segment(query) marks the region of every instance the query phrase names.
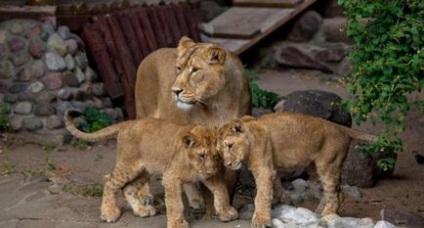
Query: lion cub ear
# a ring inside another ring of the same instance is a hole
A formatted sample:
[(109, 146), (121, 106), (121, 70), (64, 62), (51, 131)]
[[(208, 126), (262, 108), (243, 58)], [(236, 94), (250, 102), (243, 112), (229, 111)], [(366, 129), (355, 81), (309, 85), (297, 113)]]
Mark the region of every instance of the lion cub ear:
[(232, 124), (231, 128), (232, 132), (237, 134), (240, 133), (244, 133), (244, 129), (243, 125), (241, 121), (236, 121)]
[(180, 40), (177, 48), (178, 52), (178, 53), (182, 53), (186, 51), (189, 48), (195, 45), (195, 42), (191, 39), (186, 36), (183, 36)]
[(214, 46), (207, 48), (205, 51), (206, 58), (209, 64), (213, 65), (214, 64), (218, 64), (223, 65), (225, 61), (226, 57), (226, 51), (222, 48), (217, 46)]
[(186, 133), (188, 134), (184, 135), (182, 139), (184, 144), (186, 147), (187, 148), (192, 148), (196, 146), (197, 146), (198, 143), (194, 136), (190, 133)]

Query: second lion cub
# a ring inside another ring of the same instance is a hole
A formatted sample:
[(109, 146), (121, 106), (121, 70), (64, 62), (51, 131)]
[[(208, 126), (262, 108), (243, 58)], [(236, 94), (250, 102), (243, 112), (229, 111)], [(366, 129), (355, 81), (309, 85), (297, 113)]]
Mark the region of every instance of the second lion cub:
[(324, 190), (324, 195), (316, 212), (326, 215), (337, 212), (340, 203), (338, 198), (342, 165), (345, 159), (352, 139), (367, 141), (373, 141), (378, 138), (373, 135), (336, 124), (323, 119), (301, 114), (289, 113), (274, 113), (257, 118), (247, 117), (234, 121), (222, 127), (219, 134), (219, 150), (226, 166), (232, 169), (239, 169), (242, 163), (246, 164), (248, 168), (255, 177), (257, 192), (255, 200), (255, 210), (252, 220), (252, 227), (264, 227), (270, 225), (270, 212), (274, 186), (277, 193), (281, 193), (281, 182), (275, 180), (276, 170), (294, 170), (306, 166), (314, 162)]
[(185, 228), (189, 226), (183, 215), (184, 207), (181, 194), (183, 184), (201, 181), (211, 190), (215, 197), (214, 206), (221, 220), (228, 221), (238, 218), (238, 212), (229, 205), (229, 198), (226, 186), (220, 177), (222, 160), (216, 150), (216, 129), (210, 129), (196, 125), (180, 125), (153, 119), (145, 119), (121, 122), (93, 133), (86, 133), (76, 129), (72, 118), (82, 114), (76, 111), (68, 111), (65, 115), (65, 123), (68, 130), (78, 138), (91, 141), (96, 141), (117, 136), (117, 152), (116, 163), (112, 173), (105, 176), (104, 181), (104, 188), (101, 209), (101, 218), (107, 222), (115, 222), (120, 216), (121, 212), (116, 201), (116, 193), (123, 188), (125, 197), (136, 215), (143, 217), (156, 214), (155, 209), (138, 198), (138, 190), (148, 182), (150, 174), (163, 174), (162, 183), (165, 188), (165, 201), (168, 219), (167, 228)]

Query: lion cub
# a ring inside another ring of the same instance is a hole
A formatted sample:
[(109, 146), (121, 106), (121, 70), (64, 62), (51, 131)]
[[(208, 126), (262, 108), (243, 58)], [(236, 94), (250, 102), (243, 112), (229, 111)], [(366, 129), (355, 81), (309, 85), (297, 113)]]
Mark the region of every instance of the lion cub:
[(255, 200), (256, 207), (252, 221), (252, 227), (263, 227), (270, 224), (270, 211), (273, 192), (273, 181), (276, 193), (281, 194), (281, 182), (275, 179), (277, 169), (292, 170), (307, 166), (314, 162), (324, 190), (324, 195), (316, 212), (326, 215), (337, 212), (340, 203), (338, 197), (342, 165), (345, 159), (352, 139), (367, 141), (373, 141), (378, 138), (373, 135), (339, 125), (320, 118), (294, 113), (276, 113), (266, 115), (260, 118), (246, 117), (232, 122), (222, 127), (219, 132), (218, 147), (226, 167), (233, 169), (239, 169), (242, 163), (246, 164), (255, 177), (257, 188), (257, 194)]
[(154, 119), (146, 119), (122, 122), (108, 127), (93, 133), (86, 133), (77, 129), (73, 122), (73, 118), (81, 114), (76, 111), (68, 111), (65, 115), (66, 128), (75, 136), (85, 140), (96, 141), (116, 136), (118, 152), (117, 153), (116, 164), (111, 174), (106, 175), (104, 179), (104, 189), (101, 208), (101, 218), (107, 222), (114, 222), (119, 218), (121, 213), (116, 202), (116, 194), (119, 190), (124, 189), (124, 194), (134, 213), (142, 217), (155, 215), (155, 208), (140, 200), (136, 192), (148, 182), (150, 174), (163, 174), (162, 183), (165, 188), (165, 201), (167, 212), (167, 228), (181, 228), (189, 226), (183, 215), (184, 207), (181, 194), (183, 184), (201, 181), (211, 190), (215, 197), (214, 206), (222, 221), (229, 221), (238, 218), (238, 212), (229, 205), (229, 198), (226, 186), (219, 176), (222, 167), (222, 161), (216, 150), (216, 130), (194, 125), (179, 125)]

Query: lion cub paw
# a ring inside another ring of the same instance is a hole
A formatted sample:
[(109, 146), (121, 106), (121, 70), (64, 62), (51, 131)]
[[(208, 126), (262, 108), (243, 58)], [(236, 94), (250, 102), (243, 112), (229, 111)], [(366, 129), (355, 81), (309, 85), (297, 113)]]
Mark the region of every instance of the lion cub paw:
[(271, 227), (271, 219), (269, 215), (267, 216), (259, 214), (254, 214), (252, 220), (252, 228), (264, 228)]
[(153, 206), (149, 205), (138, 205), (137, 207), (133, 208), (133, 213), (138, 216), (143, 217), (147, 217), (156, 215), (156, 210)]
[(169, 220), (168, 218), (167, 227), (168, 228), (189, 228), (189, 225), (187, 221), (183, 219), (173, 220)]
[(230, 207), (225, 208), (220, 214), (220, 217), (221, 221), (227, 222), (230, 221), (237, 219), (239, 216), (237, 210), (230, 206)]
[(205, 205), (203, 198), (190, 198), (188, 204), (189, 202), (189, 207), (192, 207), (190, 208), (198, 210), (200, 209), (204, 209)]
[(102, 207), (101, 210), (101, 219), (104, 221), (109, 222), (107, 223), (115, 222), (117, 221), (121, 214), (121, 210), (117, 207)]

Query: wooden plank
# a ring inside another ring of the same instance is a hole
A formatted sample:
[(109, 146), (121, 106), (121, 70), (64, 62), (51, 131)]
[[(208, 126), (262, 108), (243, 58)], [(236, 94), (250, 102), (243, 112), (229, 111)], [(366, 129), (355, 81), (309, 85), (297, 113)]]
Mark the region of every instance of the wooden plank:
[[(225, 47), (231, 47), (233, 52), (237, 54), (241, 54), (242, 53), (249, 48), (274, 31), (281, 26), (289, 21), (294, 17), (311, 5), (317, 1), (315, 0), (305, 0), (304, 3), (295, 8), (292, 12), (281, 20), (266, 29), (262, 29), (260, 34), (256, 36), (251, 39), (247, 39), (245, 43), (240, 40), (236, 39), (216, 39), (218, 38), (208, 39), (212, 42), (214, 42), (220, 44)], [(226, 22), (230, 24), (233, 22)]]
[(56, 14), (57, 7), (55, 6), (19, 6), (3, 5), (5, 6), (0, 6), (0, 17), (3, 18), (37, 18), (51, 16), (55, 16)]
[(205, 31), (209, 36), (216, 38), (227, 38), (246, 39), (250, 39), (258, 35), (265, 30), (267, 30), (275, 24), (289, 15), (294, 9), (268, 8), (242, 7), (232, 7), (210, 22), (206, 24), (212, 28), (210, 31)]
[(207, 42), (209, 42), (219, 44), (226, 48), (228, 50), (232, 52), (236, 53), (243, 47), (249, 44), (250, 40), (248, 39), (237, 39), (217, 38), (213, 38), (205, 36), (202, 36), (202, 41)]
[(260, 7), (279, 8), (293, 8), (297, 6), (303, 2), (303, 0), (233, 0), (234, 7), (235, 6), (254, 7)]

